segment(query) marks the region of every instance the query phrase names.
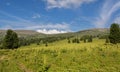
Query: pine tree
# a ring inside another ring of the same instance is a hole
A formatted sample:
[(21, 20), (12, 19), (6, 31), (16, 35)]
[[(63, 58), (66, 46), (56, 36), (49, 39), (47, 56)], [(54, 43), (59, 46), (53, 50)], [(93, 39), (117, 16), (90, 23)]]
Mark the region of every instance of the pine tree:
[(3, 45), (3, 47), (7, 49), (11, 49), (18, 48), (19, 44), (19, 40), (17, 34), (11, 30), (9, 28), (9, 31), (8, 29), (4, 38)]
[(88, 42), (92, 42), (92, 36), (89, 36), (88, 41)]
[(110, 33), (109, 37), (110, 43), (117, 44), (119, 42), (120, 36), (120, 29), (118, 24), (114, 23), (113, 23), (110, 28)]

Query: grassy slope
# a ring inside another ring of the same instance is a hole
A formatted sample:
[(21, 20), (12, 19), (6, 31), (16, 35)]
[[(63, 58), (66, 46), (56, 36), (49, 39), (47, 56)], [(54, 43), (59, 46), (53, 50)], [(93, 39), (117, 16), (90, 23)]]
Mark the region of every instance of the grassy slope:
[[(31, 30), (14, 30), (18, 35), (20, 37), (33, 37), (31, 36), (36, 37), (43, 37), (47, 35), (40, 33), (39, 33), (35, 31)], [(0, 39), (2, 36), (3, 38), (6, 32), (6, 30), (0, 30)]]
[[(16, 33), (20, 36), (32, 36), (30, 35), (35, 36), (36, 36), (36, 35), (40, 37), (52, 36), (52, 37), (56, 36), (54, 37), (59, 36), (65, 36), (66, 37), (70, 36), (74, 36), (78, 35), (76, 36), (87, 35), (103, 35), (108, 33), (109, 31), (109, 29), (103, 28), (98, 28), (96, 29), (92, 29), (84, 30), (76, 32), (69, 33), (57, 34), (48, 34), (48, 35), (36, 32), (37, 31), (27, 30), (15, 30)], [(2, 38), (5, 34), (6, 30), (0, 30), (0, 36), (2, 36)]]
[(53, 72), (119, 72), (120, 70), (120, 44), (118, 44), (118, 48), (116, 45), (104, 45), (104, 40), (100, 40), (96, 39), (92, 42), (94, 43), (82, 43), (82, 42), (79, 44), (69, 44), (68, 45), (67, 40), (65, 40), (49, 44), (48, 48), (47, 46), (46, 48), (42, 43), (42, 45), (38, 45), (32, 44), (34, 45), (22, 47), (16, 50), (0, 50), (0, 72), (46, 72), (44, 71)]
[(100, 35), (104, 35), (109, 34), (109, 29), (105, 28), (97, 28), (93, 29), (83, 30), (76, 33), (80, 36), (87, 35), (91, 35), (95, 36)]

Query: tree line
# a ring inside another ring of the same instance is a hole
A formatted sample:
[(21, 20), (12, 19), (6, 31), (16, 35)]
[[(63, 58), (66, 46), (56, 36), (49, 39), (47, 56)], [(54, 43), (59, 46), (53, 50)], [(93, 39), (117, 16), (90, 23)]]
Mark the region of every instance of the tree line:
[[(29, 45), (33, 43), (36, 43), (38, 45), (42, 44), (41, 43), (46, 45), (44, 46), (48, 46), (48, 43), (51, 43), (57, 41), (62, 40), (67, 38), (69, 44), (70, 43), (80, 43), (80, 41), (84, 41), (84, 43), (88, 42), (92, 42), (94, 37), (94, 36), (85, 35), (80, 38), (81, 39), (75, 38), (73, 38), (72, 37), (73, 36), (67, 37), (62, 36), (56, 37), (52, 37), (38, 38), (40, 37), (34, 38), (35, 37), (30, 38), (22, 37), (18, 37), (17, 33), (12, 30), (8, 29), (10, 30), (7, 30), (6, 34), (3, 40), (1, 41), (0, 42), (2, 42), (2, 48), (7, 49), (15, 49), (21, 46), (24, 46)], [(120, 43), (120, 28), (119, 24), (113, 23), (110, 28), (110, 32), (108, 36), (107, 35), (100, 38), (106, 38), (106, 43), (110, 43), (115, 44)], [(71, 37), (73, 39), (71, 41), (70, 39)]]
[[(116, 23), (112, 23), (114, 24), (111, 24), (110, 29), (110, 33), (107, 35), (98, 35), (97, 38), (102, 39), (106, 39), (105, 43), (110, 43), (115, 44), (120, 43), (120, 25)], [(68, 43), (80, 43), (80, 41), (83, 41), (84, 43), (88, 42), (92, 42), (94, 37), (95, 39), (96, 37), (97, 36), (86, 35), (82, 36), (79, 40), (79, 38), (75, 38), (71, 40), (69, 39), (68, 38)]]
[[(44, 37), (42, 38), (38, 36), (39, 37), (32, 37), (34, 36), (30, 37), (28, 36), (22, 37), (24, 36), (18, 37), (18, 34), (12, 30), (10, 29), (8, 30), (7, 31), (5, 35), (3, 40), (2, 38), (0, 42), (1, 44), (0, 48), (4, 49), (2, 48), (7, 49), (15, 49), (21, 46), (26, 46), (34, 43), (35, 44), (40, 45), (41, 44), (45, 44), (43, 45), (48, 46), (48, 43), (50, 43), (61, 40), (68, 38), (65, 36), (56, 36), (52, 37), (54, 36)], [(69, 37), (71, 37), (70, 35)]]
[(80, 38), (76, 38), (78, 37), (75, 38), (72, 38), (71, 41), (68, 37), (67, 41), (68, 39), (68, 43), (81, 43), (79, 42), (84, 41), (84, 43), (88, 42), (92, 42), (94, 37), (90, 35), (85, 35)]

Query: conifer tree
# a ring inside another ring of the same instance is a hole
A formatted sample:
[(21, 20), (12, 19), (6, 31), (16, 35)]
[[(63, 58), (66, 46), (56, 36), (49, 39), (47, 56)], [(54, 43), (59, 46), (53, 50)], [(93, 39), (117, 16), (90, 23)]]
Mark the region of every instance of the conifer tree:
[(110, 28), (110, 33), (109, 37), (110, 43), (117, 44), (120, 40), (120, 29), (118, 24), (114, 23), (113, 23)]
[(17, 34), (13, 31), (9, 29), (9, 31), (8, 29), (4, 38), (3, 45), (3, 47), (7, 49), (11, 49), (18, 48), (19, 44), (19, 40)]
[(88, 41), (88, 42), (92, 42), (92, 36), (89, 36)]

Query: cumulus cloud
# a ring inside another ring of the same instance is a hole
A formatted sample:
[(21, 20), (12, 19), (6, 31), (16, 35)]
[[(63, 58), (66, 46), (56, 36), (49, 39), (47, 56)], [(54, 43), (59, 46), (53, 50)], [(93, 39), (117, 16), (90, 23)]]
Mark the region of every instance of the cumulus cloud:
[(120, 1), (118, 1), (114, 3), (113, 0), (105, 0), (105, 4), (104, 2), (103, 6), (100, 11), (100, 15), (97, 19), (96, 17), (96, 21), (94, 23), (95, 26), (98, 27), (105, 27), (105, 26), (107, 23), (107, 21), (108, 23), (111, 17), (116, 11), (120, 9)]
[(67, 33), (67, 31), (60, 30), (54, 29), (50, 30), (44, 29), (40, 29), (42, 30), (37, 30), (37, 32), (47, 34), (56, 34), (63, 33)]
[(94, 0), (45, 0), (47, 3), (47, 9), (58, 8), (74, 8), (72, 7), (76, 8), (80, 7), (82, 4), (86, 3), (90, 3), (96, 1)]

